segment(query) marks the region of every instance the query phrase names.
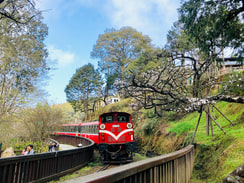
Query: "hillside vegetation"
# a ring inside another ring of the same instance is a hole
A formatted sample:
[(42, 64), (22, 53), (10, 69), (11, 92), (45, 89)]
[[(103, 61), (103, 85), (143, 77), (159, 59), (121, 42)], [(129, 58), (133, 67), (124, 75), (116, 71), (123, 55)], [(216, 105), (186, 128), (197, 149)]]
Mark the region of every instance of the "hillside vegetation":
[[(220, 102), (215, 105), (236, 125), (232, 126), (217, 110), (211, 108), (211, 112), (216, 120), (226, 132), (225, 134), (213, 123), (214, 140), (212, 139), (211, 130), (209, 136), (206, 135), (205, 113), (203, 113), (194, 142), (195, 148), (195, 162), (193, 176), (194, 182), (216, 182), (220, 181), (237, 167), (244, 163), (244, 151), (243, 147), (244, 143), (244, 105), (235, 103)], [(154, 155), (172, 152), (190, 144), (199, 116), (198, 112), (183, 114), (171, 112), (165, 112), (163, 117), (154, 117), (154, 110), (148, 110), (142, 109), (134, 112), (130, 107), (133, 99), (126, 99), (117, 103), (108, 105), (101, 109), (90, 115), (90, 120), (97, 120), (100, 113), (115, 111), (122, 111), (131, 113), (132, 115), (135, 131), (135, 137), (137, 144), (137, 150), (141, 153), (149, 156)]]

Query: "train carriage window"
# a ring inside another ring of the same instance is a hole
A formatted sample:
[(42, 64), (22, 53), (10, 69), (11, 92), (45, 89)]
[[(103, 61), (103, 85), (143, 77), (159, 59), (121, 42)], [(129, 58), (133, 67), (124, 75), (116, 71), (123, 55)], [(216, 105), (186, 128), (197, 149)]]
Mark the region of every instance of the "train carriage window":
[(92, 133), (95, 134), (95, 125), (92, 125)]

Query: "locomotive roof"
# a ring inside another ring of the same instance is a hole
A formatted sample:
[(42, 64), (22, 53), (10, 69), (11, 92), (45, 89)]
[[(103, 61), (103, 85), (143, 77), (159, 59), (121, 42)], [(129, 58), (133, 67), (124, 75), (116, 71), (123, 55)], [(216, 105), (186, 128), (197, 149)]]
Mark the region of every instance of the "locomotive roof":
[(131, 115), (129, 113), (125, 112), (106, 112), (108, 113), (104, 113), (99, 116), (101, 116), (110, 114), (115, 113), (120, 114), (124, 114)]
[(64, 124), (61, 126), (81, 126), (94, 125), (98, 124), (98, 121), (94, 121), (92, 122), (88, 122), (73, 124)]

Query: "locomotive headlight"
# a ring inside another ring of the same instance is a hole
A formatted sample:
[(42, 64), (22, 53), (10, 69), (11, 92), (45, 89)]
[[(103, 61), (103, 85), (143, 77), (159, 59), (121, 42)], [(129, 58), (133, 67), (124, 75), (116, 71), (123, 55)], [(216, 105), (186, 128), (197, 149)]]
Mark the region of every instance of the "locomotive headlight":
[(105, 125), (103, 124), (101, 124), (100, 127), (100, 129), (104, 130), (105, 129)]
[(132, 128), (132, 124), (131, 123), (127, 123), (127, 127), (128, 129)]

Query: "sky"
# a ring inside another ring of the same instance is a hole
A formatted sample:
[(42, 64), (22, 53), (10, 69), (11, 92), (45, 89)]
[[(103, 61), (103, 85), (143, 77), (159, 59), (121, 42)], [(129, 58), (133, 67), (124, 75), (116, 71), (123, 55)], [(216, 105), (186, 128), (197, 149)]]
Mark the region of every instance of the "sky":
[(106, 29), (115, 28), (117, 30), (124, 26), (130, 26), (143, 34), (148, 36), (152, 39), (152, 43), (158, 47), (163, 47), (166, 42), (166, 37), (168, 32), (173, 24), (178, 18), (177, 10), (180, 6), (180, 0), (68, 0), (37, 0), (36, 5), (43, 13), (43, 22), (47, 24), (49, 33), (45, 41), (46, 48), (48, 49), (49, 55), (47, 60), (54, 68), (49, 75), (49, 79), (43, 89), (48, 92), (47, 102), (51, 103), (60, 104), (66, 102), (66, 96), (64, 90), (69, 81), (78, 68), (90, 63), (97, 67), (98, 60), (91, 59), (90, 54), (100, 34), (103, 34)]

